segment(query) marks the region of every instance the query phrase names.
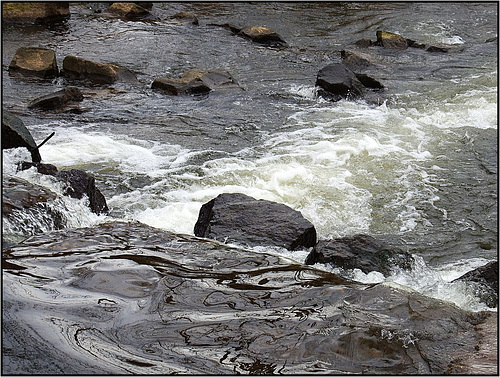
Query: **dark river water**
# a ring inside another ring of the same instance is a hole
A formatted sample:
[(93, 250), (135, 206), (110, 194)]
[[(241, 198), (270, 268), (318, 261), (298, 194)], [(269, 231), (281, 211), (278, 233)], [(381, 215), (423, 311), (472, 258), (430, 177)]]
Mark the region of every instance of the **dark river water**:
[[(322, 265), (313, 266), (360, 282), (396, 284), (428, 296), (451, 302), (471, 312), (486, 309), (471, 292), (449, 281), (497, 258), (497, 162), (498, 158), (497, 105), (498, 41), (485, 42), (498, 34), (498, 3), (155, 3), (151, 10), (157, 21), (128, 21), (98, 13), (83, 3), (71, 3), (71, 18), (62, 24), (46, 27), (4, 27), (2, 35), (3, 107), (21, 117), (38, 142), (55, 130), (55, 136), (40, 149), (43, 161), (63, 169), (78, 168), (92, 173), (110, 208), (109, 216), (92, 214), (80, 200), (65, 198), (68, 228), (93, 227), (111, 220), (134, 220), (177, 234), (192, 235), (200, 206), (223, 192), (235, 192), (283, 203), (301, 212), (316, 228), (320, 239), (367, 233), (415, 254), (415, 265), (411, 272), (396, 271), (388, 277), (375, 272), (341, 271)], [(141, 84), (116, 83), (106, 88), (71, 82), (85, 92), (80, 113), (43, 113), (26, 108), (31, 99), (60, 89), (70, 84), (61, 77), (47, 81), (9, 77), (8, 66), (18, 47), (37, 46), (56, 50), (59, 69), (65, 56), (73, 55), (100, 62), (113, 62), (133, 70)], [(315, 84), (317, 72), (328, 63), (341, 62), (340, 50), (355, 48), (353, 43), (362, 38), (376, 40), (376, 30), (389, 30), (421, 43), (451, 47), (450, 53), (434, 53), (412, 48), (400, 51), (371, 47), (365, 51), (379, 57), (386, 67), (379, 78), (387, 88), (378, 105), (361, 100), (332, 102), (319, 97)], [(172, 96), (150, 89), (155, 77), (177, 77), (190, 68), (210, 70), (219, 68), (228, 71), (244, 90), (215, 91), (204, 97)], [(277, 31), (289, 45), (285, 48), (271, 48), (255, 44), (213, 24), (264, 25)], [(16, 172), (16, 162), (30, 157), (25, 149), (3, 151), (3, 174), (13, 174), (61, 193), (58, 184), (32, 170)], [(159, 290), (157, 265), (124, 258), (125, 270), (141, 269), (142, 284), (153, 284), (152, 293)], [(25, 228), (11, 221), (3, 221), (4, 239), (21, 240), (32, 234), (47, 232), (43, 225)], [(308, 253), (256, 247), (255, 251), (267, 257), (268, 253), (302, 263)], [(175, 23), (170, 17), (180, 11), (190, 11), (199, 18), (199, 26)], [(103, 338), (95, 330), (81, 331), (79, 341), (91, 348), (92, 339)], [(126, 352), (115, 338), (103, 359)], [(51, 270), (60, 265), (85, 263), (82, 259), (65, 261), (55, 256)], [(92, 276), (77, 283), (92, 296)], [(93, 273), (122, 268), (123, 264), (98, 267)], [(197, 351), (188, 347), (178, 353), (184, 358)], [(313, 371), (304, 364), (288, 372)], [(217, 373), (225, 369), (215, 364), (206, 370)], [(16, 295), (37, 296), (32, 288)], [(118, 289), (119, 281), (111, 281), (109, 290)], [(155, 294), (136, 296), (153, 301)], [(194, 320), (196, 309), (184, 315)], [(72, 322), (71, 315), (57, 320)], [(190, 370), (184, 366), (170, 372)]]

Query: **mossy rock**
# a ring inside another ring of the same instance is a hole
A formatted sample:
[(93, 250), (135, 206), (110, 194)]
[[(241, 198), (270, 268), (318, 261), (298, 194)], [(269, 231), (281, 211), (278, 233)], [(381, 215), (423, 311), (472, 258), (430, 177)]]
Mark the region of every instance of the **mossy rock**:
[(16, 73), (31, 76), (37, 76), (45, 78), (52, 78), (58, 76), (59, 71), (58, 70), (55, 51), (50, 49), (34, 47), (21, 47), (16, 52), (9, 66), (9, 73)]
[(376, 34), (377, 38), (377, 45), (390, 49), (404, 49), (408, 48), (408, 43), (407, 39), (398, 34), (386, 31), (379, 30)]
[(39, 23), (63, 20), (70, 17), (69, 2), (6, 2), (2, 4), (2, 22), (23, 24), (30, 23)]

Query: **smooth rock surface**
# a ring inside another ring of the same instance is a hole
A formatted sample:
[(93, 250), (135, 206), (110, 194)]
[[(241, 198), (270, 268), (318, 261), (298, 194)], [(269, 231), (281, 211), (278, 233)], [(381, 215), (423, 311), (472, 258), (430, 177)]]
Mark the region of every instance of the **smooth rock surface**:
[(366, 285), (350, 282), (335, 275), (294, 263), (274, 255), (253, 252), (186, 235), (176, 235), (140, 223), (104, 223), (96, 227), (56, 231), (33, 237), (3, 252), (3, 372), (9, 374), (76, 374), (82, 371), (97, 374), (275, 374), (396, 374), (400, 375), (460, 373), (452, 367), (459, 364), (468, 367), (467, 359), (480, 359), (492, 339), (485, 339), (479, 328), (484, 322), (493, 333), (495, 323), (486, 322), (488, 315), (466, 312), (451, 304), (382, 284)]

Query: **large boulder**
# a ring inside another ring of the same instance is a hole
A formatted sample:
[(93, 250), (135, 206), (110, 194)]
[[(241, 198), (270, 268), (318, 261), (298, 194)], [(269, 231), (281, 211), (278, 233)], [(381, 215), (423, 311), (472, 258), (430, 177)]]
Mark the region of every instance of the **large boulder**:
[(2, 2), (2, 22), (20, 24), (24, 25), (46, 23), (56, 21), (64, 20), (70, 17), (69, 2)]
[(320, 240), (305, 260), (305, 264), (312, 265), (317, 263), (328, 264), (334, 267), (339, 267), (345, 269), (359, 269), (365, 273), (376, 271), (388, 276), (394, 267), (398, 267), (406, 269), (410, 268), (413, 260), (412, 256), (405, 252), (391, 249), (382, 242), (370, 236), (360, 234), (352, 237), (340, 238), (329, 240)]
[(30, 76), (36, 76), (44, 78), (52, 78), (58, 76), (59, 73), (57, 64), (55, 51), (50, 49), (35, 47), (21, 47), (16, 52), (9, 66), (9, 73), (14, 74), (20, 74)]
[(113, 63), (104, 63), (96, 62), (78, 57), (72, 56), (66, 56), (63, 61), (63, 69), (61, 73), (66, 77), (81, 80), (88, 80), (93, 83), (100, 84), (110, 84), (118, 81), (122, 81), (130, 83), (138, 83), (137, 78), (133, 72), (128, 69)]
[(29, 131), (26, 127), (21, 119), (9, 112), (2, 110), (2, 149), (8, 149), (22, 147), (27, 148), (31, 154), (33, 162), (41, 162), (41, 156), (38, 147)]
[(44, 110), (51, 110), (60, 109), (69, 103), (74, 102), (79, 102), (83, 100), (83, 95), (79, 89), (75, 87), (69, 87), (58, 91), (35, 99), (30, 102), (28, 106), (30, 108), (36, 108)]
[(316, 81), (316, 85), (323, 89), (326, 93), (326, 96), (336, 101), (342, 99), (354, 99), (362, 97), (365, 90), (363, 85), (356, 76), (356, 74), (344, 65), (340, 63), (333, 63), (326, 66), (319, 71)]
[(249, 196), (238, 193), (223, 193), (205, 204), (200, 208), (199, 216), (194, 228), (195, 236), (214, 239), (225, 242), (241, 244), (247, 246), (264, 246), (269, 245), (283, 247), (289, 250), (294, 250), (302, 247), (307, 248), (316, 245), (316, 231), (313, 225), (303, 217), (301, 213), (283, 204), (265, 200), (257, 200)]
[(258, 26), (247, 26), (238, 31), (240, 32), (237, 34), (243, 37), (249, 39), (254, 42), (270, 46), (286, 46), (287, 44), (285, 40), (276, 32), (268, 27)]

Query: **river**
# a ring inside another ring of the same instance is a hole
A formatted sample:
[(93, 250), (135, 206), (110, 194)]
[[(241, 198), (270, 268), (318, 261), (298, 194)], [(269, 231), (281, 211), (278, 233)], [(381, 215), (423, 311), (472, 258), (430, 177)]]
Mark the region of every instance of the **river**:
[[(71, 19), (53, 27), (5, 27), (2, 34), (3, 108), (19, 115), (39, 142), (55, 130), (55, 136), (40, 149), (43, 161), (63, 169), (78, 168), (92, 173), (110, 208), (109, 215), (95, 216), (78, 200), (66, 198), (68, 228), (93, 227), (111, 220), (135, 220), (174, 233), (192, 235), (200, 206), (223, 192), (237, 192), (290, 205), (315, 225), (320, 240), (366, 233), (415, 254), (415, 266), (411, 272), (394, 271), (391, 276), (334, 269), (322, 265), (314, 266), (365, 283), (395, 283), (471, 311), (488, 309), (472, 293), (450, 280), (497, 258), (498, 63), (497, 41), (484, 43), (498, 34), (498, 3), (285, 3), (155, 3), (151, 11), (158, 21), (128, 21), (99, 14), (83, 3), (71, 3)], [(114, 84), (111, 92), (98, 87), (80, 87), (86, 91), (81, 113), (43, 113), (25, 108), (31, 99), (60, 89), (68, 84), (62, 77), (44, 81), (9, 77), (8, 65), (18, 47), (39, 46), (56, 50), (59, 68), (65, 55), (73, 55), (96, 61), (117, 63), (134, 71), (142, 85)], [(362, 100), (332, 102), (320, 97), (314, 83), (319, 70), (330, 62), (341, 62), (340, 50), (353, 48), (354, 41), (364, 38), (375, 40), (376, 30), (389, 30), (421, 43), (451, 46), (455, 52), (434, 53), (412, 48), (401, 51), (384, 51), (378, 46), (366, 50), (381, 54), (391, 73), (379, 78), (386, 86), (385, 99), (376, 105)], [(178, 77), (189, 68), (224, 69), (233, 75), (244, 91), (213, 92), (204, 97), (172, 96), (150, 89), (153, 79), (160, 77)], [(213, 24), (263, 25), (274, 29), (289, 43), (287, 48), (271, 48), (255, 44)], [(16, 172), (15, 163), (30, 156), (24, 149), (3, 151), (3, 171), (61, 192), (61, 188), (32, 170)], [(18, 240), (49, 229), (20, 229), (4, 220), (3, 237)], [(302, 263), (308, 253), (256, 247), (256, 252), (276, 254)], [(194, 12), (200, 21), (199, 26), (173, 23), (170, 16), (180, 11)]]

